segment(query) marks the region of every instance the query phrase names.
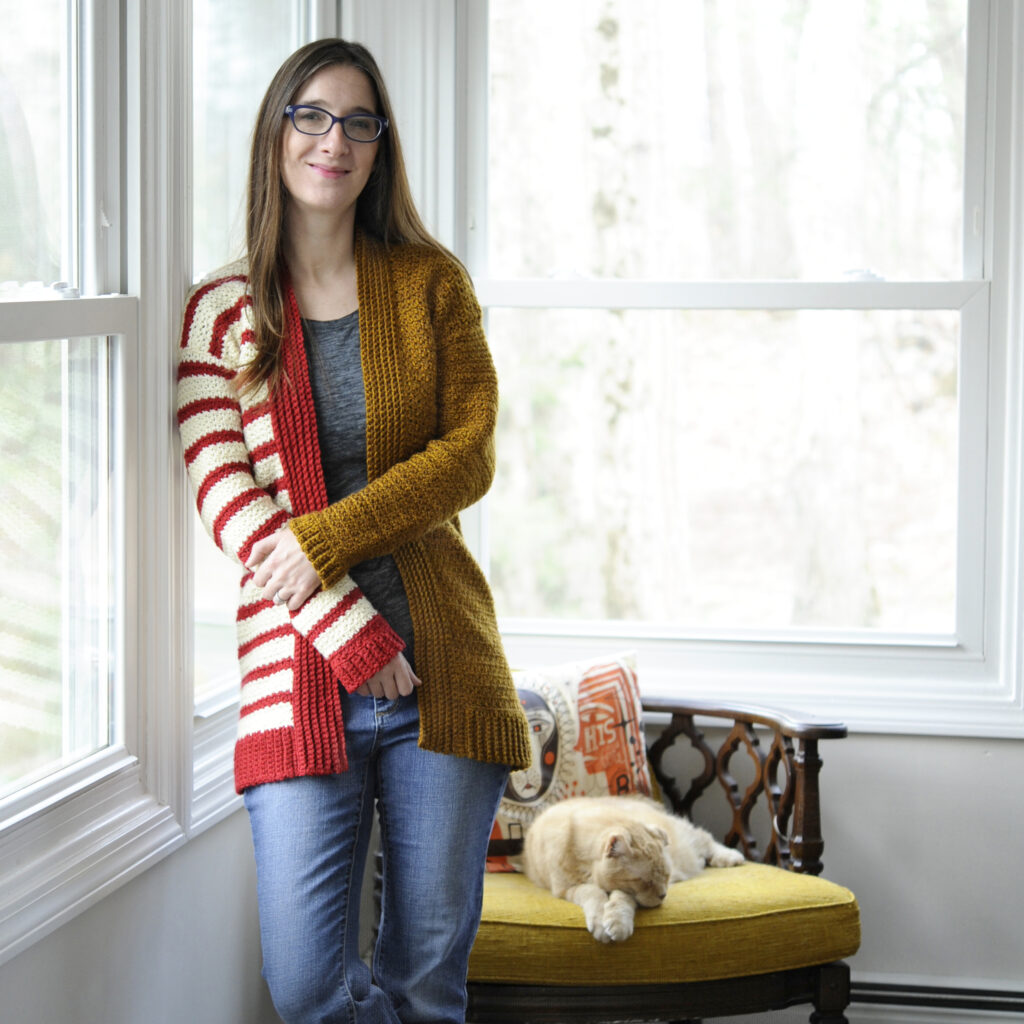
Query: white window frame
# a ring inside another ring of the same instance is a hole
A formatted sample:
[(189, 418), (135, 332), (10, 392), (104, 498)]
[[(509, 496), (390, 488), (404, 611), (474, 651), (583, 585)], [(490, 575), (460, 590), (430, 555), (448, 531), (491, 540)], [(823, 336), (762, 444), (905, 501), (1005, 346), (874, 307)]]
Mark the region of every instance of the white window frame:
[[(177, 544), (167, 502), (175, 487), (173, 477), (161, 472), (169, 463), (167, 354), (158, 340), (166, 337), (166, 309), (137, 277), (163, 266), (146, 226), (165, 223), (159, 203), (178, 184), (172, 161), (156, 166), (157, 154), (134, 129), (143, 111), (173, 137), (178, 121), (158, 98), (163, 91), (158, 71), (140, 75), (141, 59), (122, 65), (121, 50), (179, 56), (172, 24), (175, 12), (152, 3), (135, 5), (124, 21), (118, 0), (85, 0), (77, 34), (80, 119), (77, 135), (80, 288), (87, 297), (4, 303), (0, 339), (7, 341), (91, 336), (110, 337), (113, 365), (114, 509), (119, 557), (114, 598), (121, 626), (115, 649), (112, 745), (15, 793), (0, 808), (0, 963), (181, 844), (186, 838), (185, 760), (188, 738), (176, 701), (174, 635), (163, 616), (173, 600)], [(122, 96), (135, 97), (136, 108), (123, 119), (109, 114), (122, 108)], [(157, 188), (140, 188), (143, 172)]]
[[(963, 280), (902, 282), (664, 282), (493, 279), (487, 274), (487, 3), (457, 0), (458, 94), (467, 98), (457, 131), (459, 160), (456, 252), (466, 260), (484, 308), (795, 309), (953, 309), (962, 315), (958, 580), (955, 634), (948, 636), (692, 631), (672, 634), (634, 624), (516, 619), (500, 623), (510, 659), (517, 666), (590, 657), (596, 651), (627, 647), (638, 650), (645, 692), (713, 698), (717, 696), (788, 703), (841, 719), (855, 730), (937, 735), (1024, 736), (1024, 688), (1022, 684), (1022, 472), (1022, 289), (1024, 285), (1024, 2), (1020, 0), (972, 0), (969, 17), (965, 207), (967, 214)], [(486, 524), (478, 528), (481, 558), (486, 566)]]
[[(232, 755), (238, 702), (196, 709), (192, 676), (191, 497), (174, 422), (174, 387), (181, 308), (191, 276), (191, 3), (160, 0), (82, 0), (78, 50), (81, 109), (78, 136), (82, 298), (3, 302), (0, 306), (0, 343), (92, 336), (111, 337), (114, 366), (116, 512), (121, 560), (116, 573), (121, 629), (116, 648), (113, 744), (15, 793), (0, 803), (0, 965), (242, 806), (234, 791)], [(336, 0), (294, 0), (301, 8), (308, 38), (336, 33), (339, 17)]]

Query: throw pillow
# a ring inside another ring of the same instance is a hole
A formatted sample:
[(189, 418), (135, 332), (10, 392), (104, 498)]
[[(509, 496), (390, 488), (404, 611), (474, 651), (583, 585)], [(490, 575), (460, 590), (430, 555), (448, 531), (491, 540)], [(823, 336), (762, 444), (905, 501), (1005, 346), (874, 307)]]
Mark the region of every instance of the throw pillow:
[(530, 724), (533, 759), (528, 769), (511, 773), (492, 833), (487, 866), (489, 871), (519, 871), (518, 857), (526, 830), (537, 815), (550, 804), (570, 797), (630, 793), (651, 794), (650, 775), (646, 757), (641, 704), (634, 653), (587, 662), (514, 672), (516, 688)]

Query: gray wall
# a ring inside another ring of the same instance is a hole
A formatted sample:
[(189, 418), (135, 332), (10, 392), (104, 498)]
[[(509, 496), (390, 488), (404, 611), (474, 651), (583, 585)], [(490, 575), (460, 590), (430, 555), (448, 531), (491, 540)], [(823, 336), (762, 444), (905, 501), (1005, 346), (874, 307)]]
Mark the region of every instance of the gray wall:
[(5, 1024), (273, 1024), (277, 1020), (260, 975), (260, 955), (252, 847), (246, 814), (238, 811), (4, 965), (0, 967), (0, 1020)]

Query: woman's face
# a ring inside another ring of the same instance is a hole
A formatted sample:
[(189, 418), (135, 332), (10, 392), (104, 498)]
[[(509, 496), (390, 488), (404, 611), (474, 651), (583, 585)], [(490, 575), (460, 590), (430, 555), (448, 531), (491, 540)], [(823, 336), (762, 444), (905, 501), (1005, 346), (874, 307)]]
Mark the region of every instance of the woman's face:
[[(369, 143), (351, 141), (345, 136), (339, 123), (335, 123), (326, 135), (305, 135), (286, 122), (282, 139), (281, 170), (282, 180), (289, 197), (289, 202), (311, 212), (342, 213), (353, 207), (369, 178), (379, 146), (379, 140)], [(352, 66), (332, 65), (316, 73), (305, 83), (293, 102), (320, 107), (339, 117), (355, 113), (377, 113), (371, 82), (363, 72)]]

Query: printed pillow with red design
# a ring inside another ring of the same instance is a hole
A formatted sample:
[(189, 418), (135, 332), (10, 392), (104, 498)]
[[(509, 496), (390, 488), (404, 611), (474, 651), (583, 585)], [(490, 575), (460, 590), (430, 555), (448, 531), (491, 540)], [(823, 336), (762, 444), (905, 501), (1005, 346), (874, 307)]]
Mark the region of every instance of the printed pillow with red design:
[(523, 836), (536, 816), (550, 804), (570, 797), (630, 793), (652, 793), (644, 739), (642, 713), (634, 653), (619, 656), (514, 673), (516, 688), (530, 724), (533, 759), (529, 769), (512, 772), (492, 832), (487, 865), (488, 872), (518, 871)]

